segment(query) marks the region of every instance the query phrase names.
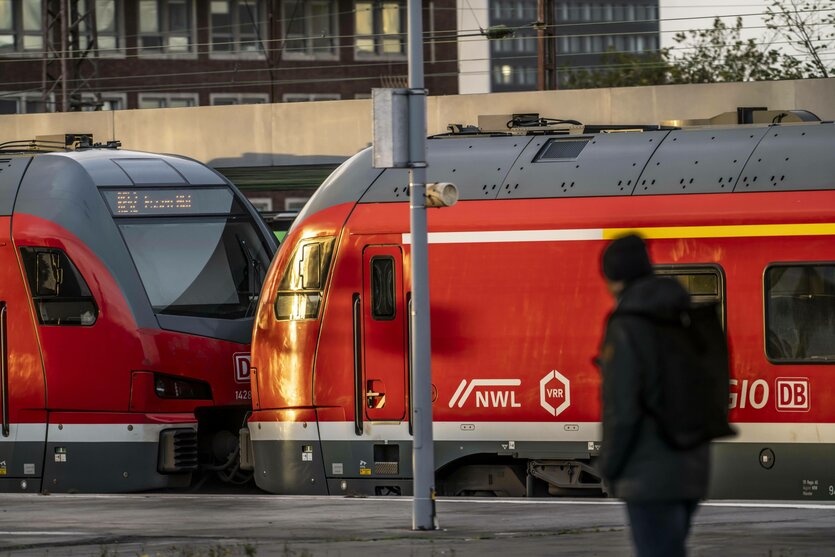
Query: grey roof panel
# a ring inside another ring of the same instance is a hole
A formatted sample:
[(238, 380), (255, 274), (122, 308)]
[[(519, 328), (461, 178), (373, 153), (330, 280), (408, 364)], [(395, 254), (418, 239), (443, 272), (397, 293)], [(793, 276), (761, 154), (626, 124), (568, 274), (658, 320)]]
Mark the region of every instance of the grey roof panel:
[[(665, 130), (640, 132), (608, 133), (580, 136), (559, 136), (555, 137), (535, 136), (516, 162), (500, 190), (498, 199), (573, 197), (627, 195), (632, 191), (642, 170), (655, 150), (669, 132)], [(588, 142), (575, 158), (548, 159), (540, 158), (544, 153), (554, 151), (552, 143), (562, 141), (576, 141), (587, 137)]]
[(182, 157), (174, 156), (167, 156), (163, 159), (173, 167), (192, 185), (224, 185), (228, 182), (220, 176), (210, 168), (194, 160)]
[(0, 158), (0, 215), (7, 216), (12, 214), (14, 202), (23, 175), (32, 158), (30, 157), (10, 157), (8, 158)]
[(116, 158), (112, 161), (117, 165), (129, 176), (133, 183), (138, 185), (157, 184), (186, 184), (185, 178), (163, 159), (159, 158)]
[(689, 129), (671, 131), (649, 161), (634, 190), (633, 195), (714, 193), (731, 192), (750, 155), (766, 133), (768, 127), (742, 127), (730, 129)]
[(791, 190), (807, 190), (832, 189), (835, 185), (835, 123), (829, 122), (816, 125), (783, 125), (770, 127), (762, 140), (752, 154), (744, 168), (740, 179), (736, 185), (735, 192)]
[(133, 183), (124, 170), (114, 163), (111, 158), (98, 157), (94, 158), (79, 159), (79, 161), (97, 186), (132, 186)]
[(179, 156), (109, 149), (92, 149), (84, 151), (78, 151), (70, 153), (57, 153), (50, 155), (71, 158), (83, 167), (92, 178), (96, 186), (169, 185), (177, 184), (208, 185), (224, 185), (228, 183), (213, 170), (194, 160)]
[[(516, 159), (530, 141), (530, 137), (481, 137), (434, 138), (427, 141), (427, 182), (452, 182), (458, 188), (460, 200), (495, 199), (506, 175)], [(388, 169), (380, 176), (362, 198), (361, 202), (400, 202), (409, 200), (409, 177), (407, 169)]]

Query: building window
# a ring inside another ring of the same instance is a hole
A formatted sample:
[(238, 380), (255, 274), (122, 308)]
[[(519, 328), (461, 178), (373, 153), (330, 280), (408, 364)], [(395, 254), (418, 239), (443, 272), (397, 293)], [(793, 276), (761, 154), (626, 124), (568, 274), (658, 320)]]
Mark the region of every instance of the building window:
[[(105, 55), (109, 56), (122, 54), (123, 42), (122, 12), (123, 6), (122, 0), (94, 0), (95, 17), (97, 32), (97, 48), (99, 55)], [(89, 48), (88, 24), (92, 22), (92, 12), (87, 11), (88, 0), (79, 0), (79, 49), (84, 50)]]
[(341, 98), (339, 94), (323, 94), (293, 93), (287, 93), (282, 96), (282, 102), (301, 102), (316, 101), (339, 100)]
[(196, 93), (164, 94), (149, 93), (149, 94), (139, 94), (139, 108), (177, 108), (198, 106), (198, 96)]
[(513, 83), (514, 69), (511, 65), (505, 64), (503, 65), (494, 67), (494, 78), (495, 82), (499, 84), (508, 85)]
[(193, 27), (193, 0), (139, 0), (139, 40), (140, 54), (181, 54), (194, 52)]
[(526, 86), (536, 86), (538, 79), (538, 75), (537, 68), (533, 67), (521, 67), (517, 69), (517, 75), (520, 81), (520, 84)]
[(305, 205), (309, 199), (305, 197), (289, 197), (284, 199), (284, 207), (285, 211), (300, 211)]
[(0, 114), (44, 113), (54, 111), (54, 102), (51, 95), (48, 100), (44, 102), (40, 93), (0, 93)]
[(118, 53), (123, 46), (122, 41), (121, 25), (122, 19), (122, 1), (112, 0), (95, 0), (97, 36), (97, 45), (100, 52), (104, 54)]
[(213, 53), (230, 53), (235, 54), (259, 52), (264, 52), (262, 47), (264, 11), (262, 0), (212, 0), (210, 4), (211, 16), (211, 49)]
[(42, 0), (0, 0), (0, 53), (7, 52), (43, 51), (42, 12)]
[(355, 1), (355, 51), (358, 56), (375, 56), (400, 57), (405, 56), (406, 18), (405, 2), (398, 0), (375, 0), (371, 1)]
[(835, 359), (835, 265), (830, 264), (782, 265), (769, 267), (765, 274), (765, 289), (766, 353), (771, 360), (788, 362), (801, 361), (812, 363), (832, 363)]
[(261, 104), (266, 103), (270, 100), (268, 94), (254, 93), (244, 93), (240, 94), (228, 93), (212, 93), (210, 96), (210, 104), (214, 106), (223, 106), (249, 104)]
[(338, 33), (336, 4), (331, 0), (285, 0), (282, 4), (282, 25), (285, 41), (283, 54), (292, 57), (339, 58), (337, 41)]
[(103, 111), (122, 110), (127, 107), (126, 93), (112, 93), (104, 94), (99, 97), (90, 93), (82, 93), (82, 111)]
[(273, 202), (272, 198), (266, 197), (251, 197), (247, 199), (257, 211), (262, 212), (269, 212), (273, 210)]

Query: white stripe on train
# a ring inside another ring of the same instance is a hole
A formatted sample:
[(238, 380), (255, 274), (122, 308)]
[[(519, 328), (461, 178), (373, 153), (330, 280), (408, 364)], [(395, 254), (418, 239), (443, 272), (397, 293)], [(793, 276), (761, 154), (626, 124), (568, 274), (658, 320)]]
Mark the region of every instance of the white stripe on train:
[(7, 442), (35, 442), (68, 443), (90, 442), (105, 443), (126, 443), (130, 442), (145, 443), (158, 443), (160, 431), (165, 429), (180, 428), (197, 429), (197, 423), (141, 424), (45, 424), (25, 423), (27, 424), (10, 424), (10, 434), (7, 438), (0, 435), (0, 443)]
[[(473, 442), (584, 442), (599, 441), (601, 437), (600, 422), (435, 422), (433, 428), (435, 441)], [(355, 435), (355, 426), (352, 422), (250, 422), (249, 427), (253, 441), (372, 441), (411, 441), (407, 422), (364, 422), (362, 436)], [(742, 443), (835, 443), (835, 423), (733, 423), (739, 435), (721, 442)]]
[[(570, 241), (579, 241), (600, 240), (604, 239), (603, 229), (564, 229), (562, 230), (524, 230), (490, 231), (452, 232), (432, 232), (428, 234), (428, 242), (434, 244), (483, 243), (545, 242)], [(404, 233), (402, 237), (402, 242), (405, 246), (411, 243), (411, 235)]]

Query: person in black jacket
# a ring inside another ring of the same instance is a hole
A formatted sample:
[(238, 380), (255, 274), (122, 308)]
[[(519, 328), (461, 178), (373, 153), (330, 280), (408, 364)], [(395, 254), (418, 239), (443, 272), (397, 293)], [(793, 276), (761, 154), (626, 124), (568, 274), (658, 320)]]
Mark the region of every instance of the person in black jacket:
[(600, 469), (610, 494), (625, 500), (635, 547), (639, 557), (657, 556), (672, 557), (686, 556), (686, 540), (698, 501), (706, 496), (709, 476), (709, 448), (707, 443), (690, 450), (676, 450), (666, 443), (655, 420), (646, 410), (660, 395), (659, 343), (664, 341), (657, 333), (651, 319), (674, 319), (690, 306), (689, 294), (676, 280), (654, 275), (645, 244), (641, 237), (631, 234), (615, 240), (605, 249), (602, 258), (602, 271), (610, 291), (617, 301), (616, 308), (609, 317), (599, 358), (602, 377), (602, 419), (603, 435), (600, 459)]

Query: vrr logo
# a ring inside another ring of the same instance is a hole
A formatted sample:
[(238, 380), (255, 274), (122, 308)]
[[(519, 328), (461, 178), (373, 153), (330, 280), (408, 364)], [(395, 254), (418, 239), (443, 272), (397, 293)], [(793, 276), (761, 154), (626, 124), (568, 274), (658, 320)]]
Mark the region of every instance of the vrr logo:
[(555, 417), (559, 415), (570, 406), (570, 383), (568, 379), (556, 370), (553, 370), (540, 380), (540, 401), (542, 407)]
[(251, 359), (250, 353), (233, 353), (233, 358), (235, 373), (235, 378), (238, 383), (250, 383)]
[(778, 378), (776, 381), (777, 393), (777, 411), (789, 411), (802, 412), (809, 411), (810, 407), (810, 399), (809, 380), (806, 378)]

